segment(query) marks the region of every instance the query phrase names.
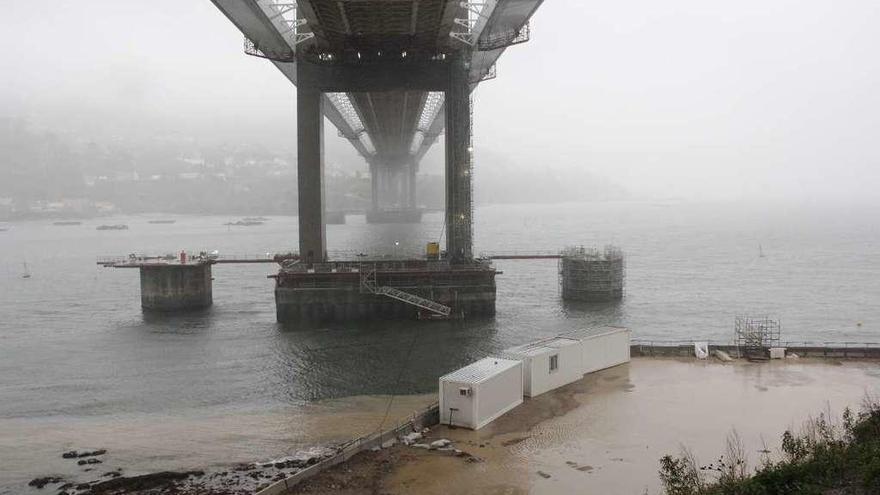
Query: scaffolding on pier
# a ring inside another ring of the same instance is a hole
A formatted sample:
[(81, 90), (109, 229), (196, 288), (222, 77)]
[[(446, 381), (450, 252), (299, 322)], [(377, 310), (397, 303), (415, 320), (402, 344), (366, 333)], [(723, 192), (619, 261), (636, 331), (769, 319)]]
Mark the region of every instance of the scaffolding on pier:
[(610, 245), (601, 250), (597, 248), (571, 247), (564, 249), (558, 262), (560, 287), (563, 299), (568, 300), (596, 302), (616, 301), (622, 299), (624, 292), (625, 266), (625, 256), (620, 248)]
[(753, 317), (740, 315), (735, 317), (735, 342), (740, 356), (750, 359), (767, 359), (770, 348), (779, 346), (781, 335), (781, 325), (779, 321), (765, 316)]

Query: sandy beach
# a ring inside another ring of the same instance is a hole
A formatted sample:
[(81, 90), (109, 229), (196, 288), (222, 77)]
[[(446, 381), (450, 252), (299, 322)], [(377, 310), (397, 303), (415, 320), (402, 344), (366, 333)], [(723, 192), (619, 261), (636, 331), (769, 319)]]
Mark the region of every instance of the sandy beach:
[(480, 431), (432, 427), (427, 439), (450, 439), (455, 447), (479, 459), (398, 445), (381, 451), (365, 453), (298, 486), (294, 493), (386, 494), (514, 494), (537, 493), (546, 494), (595, 493), (628, 494), (659, 493), (658, 459), (666, 454), (677, 454), (683, 445), (692, 450), (699, 460), (709, 463), (723, 453), (725, 438), (734, 428), (743, 440), (752, 467), (767, 450), (776, 455), (783, 430), (798, 427), (810, 416), (829, 410), (836, 416), (847, 406), (858, 408), (865, 395), (880, 392), (880, 366), (872, 361), (791, 360), (759, 363), (637, 358), (628, 364), (593, 374), (575, 383), (530, 400)]
[[(229, 493), (252, 493), (258, 486), (265, 485), (281, 472), (289, 474), (296, 469), (264, 469), (261, 477), (249, 477), (250, 471), (238, 473), (235, 467), (261, 465), (280, 458), (294, 457), (323, 446), (333, 446), (372, 432), (379, 427), (387, 409), (386, 427), (437, 400), (431, 395), (396, 396), (389, 409), (389, 396), (360, 396), (319, 401), (306, 405), (303, 413), (295, 415), (284, 409), (269, 411), (238, 411), (207, 417), (173, 417), (158, 415), (136, 421), (123, 417), (110, 421), (71, 421), (64, 418), (47, 419), (35, 427), (31, 421), (0, 420), (0, 451), (4, 452), (0, 478), (11, 486), (8, 492), (0, 485), (0, 495), (26, 493), (46, 493), (48, 489), (38, 490), (27, 487), (28, 482), (36, 477), (53, 476), (75, 484), (107, 480), (103, 473), (117, 471), (126, 476), (135, 476), (164, 471), (204, 471), (212, 481), (206, 484), (211, 488), (222, 485)], [(99, 465), (78, 466), (76, 459), (63, 458), (62, 453), (74, 450), (83, 451), (97, 449), (106, 450)], [(17, 453), (18, 446), (34, 438), (42, 439), (28, 454), (40, 456), (41, 461), (36, 463)], [(311, 439), (309, 444), (302, 444), (303, 437)], [(228, 447), (231, 443), (236, 445), (235, 450)]]

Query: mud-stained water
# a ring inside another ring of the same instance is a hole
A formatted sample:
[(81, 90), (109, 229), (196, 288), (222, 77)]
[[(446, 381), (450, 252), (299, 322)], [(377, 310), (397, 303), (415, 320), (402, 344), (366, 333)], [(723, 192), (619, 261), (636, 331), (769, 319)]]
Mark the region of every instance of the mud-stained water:
[(411, 493), (405, 487), (418, 486), (421, 494), (533, 493), (559, 495), (575, 493), (630, 494), (659, 493), (659, 458), (666, 454), (677, 454), (684, 445), (707, 465), (724, 453), (726, 437), (734, 428), (743, 441), (752, 467), (760, 460), (763, 449), (777, 454), (783, 430), (798, 427), (809, 417), (829, 410), (838, 416), (846, 405), (858, 408), (866, 394), (880, 393), (880, 365), (875, 362), (829, 363), (803, 360), (760, 364), (703, 362), (640, 358), (631, 363), (588, 376), (581, 381), (530, 400), (480, 431), (440, 428), (431, 435), (453, 439), (456, 446), (484, 459), (480, 464), (466, 464), (457, 459), (429, 455), (399, 466), (387, 479), (386, 489), (393, 494)]

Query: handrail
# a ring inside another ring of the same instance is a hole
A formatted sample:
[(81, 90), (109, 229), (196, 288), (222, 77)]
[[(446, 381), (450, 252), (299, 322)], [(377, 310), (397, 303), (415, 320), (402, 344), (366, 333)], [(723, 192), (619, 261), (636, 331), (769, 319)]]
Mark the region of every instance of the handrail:
[(277, 495), (285, 493), (298, 483), (315, 475), (328, 468), (345, 461), (362, 451), (375, 446), (381, 447), (387, 437), (394, 438), (408, 431), (427, 426), (433, 426), (439, 419), (439, 403), (435, 402), (422, 410), (414, 412), (406, 421), (400, 421), (393, 427), (383, 431), (373, 432), (354, 439), (339, 446), (335, 454), (266, 487), (258, 491), (256, 495)]
[[(880, 342), (840, 341), (779, 341), (778, 347), (804, 348), (808, 347), (829, 348), (880, 348)], [(673, 340), (633, 339), (630, 345), (639, 346), (664, 347), (683, 346), (693, 345), (694, 342), (706, 342), (711, 346), (726, 346), (735, 347), (736, 343), (729, 341), (722, 341), (709, 339), (703, 340), (698, 339), (682, 340)]]

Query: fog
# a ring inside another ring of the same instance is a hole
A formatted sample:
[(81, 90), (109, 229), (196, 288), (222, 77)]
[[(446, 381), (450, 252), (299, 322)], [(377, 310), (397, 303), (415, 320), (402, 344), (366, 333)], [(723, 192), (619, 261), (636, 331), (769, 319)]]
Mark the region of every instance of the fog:
[[(498, 64), (498, 78), (481, 84), (476, 93), (475, 126), (477, 180), (540, 171), (556, 176), (593, 179), (634, 199), (874, 201), (880, 184), (880, 94), (880, 4), (872, 0), (792, 0), (727, 2), (691, 0), (601, 2), (597, 1), (547, 0), (533, 20), (531, 42), (510, 48)], [(85, 141), (149, 143), (159, 137), (172, 137), (205, 144), (261, 145), (286, 153), (295, 149), (295, 88), (267, 61), (243, 55), (241, 34), (208, 0), (125, 2), (107, 0), (35, 2), (3, 0), (0, 27), (0, 117), (24, 120), (30, 127)], [(327, 146), (331, 159), (367, 170), (350, 146), (328, 127)], [(435, 146), (422, 169), (439, 173), (443, 150)]]

